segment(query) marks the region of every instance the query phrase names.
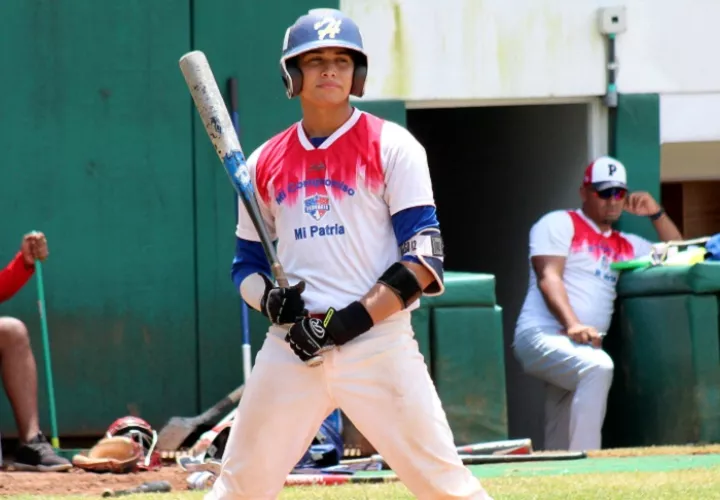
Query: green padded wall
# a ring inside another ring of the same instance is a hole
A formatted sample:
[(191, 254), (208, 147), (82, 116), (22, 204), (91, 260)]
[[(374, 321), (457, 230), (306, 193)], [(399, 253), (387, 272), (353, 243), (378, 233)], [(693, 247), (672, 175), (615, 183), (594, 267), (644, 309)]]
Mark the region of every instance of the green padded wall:
[[(286, 98), (279, 70), (279, 59), (285, 30), (297, 17), (316, 7), (338, 7), (338, 1), (320, 0), (268, 0), (258, 1), (214, 0), (194, 0), (193, 5), (192, 47), (206, 53), (221, 91), (225, 93), (228, 77), (238, 78), (239, 114), (242, 146), (247, 156), (264, 141), (300, 119), (299, 104)], [(242, 364), (241, 351), (242, 339), (240, 299), (230, 279), (230, 268), (235, 246), (235, 225), (234, 192), (187, 94), (182, 101), (193, 118), (197, 225), (197, 248), (200, 403), (202, 407), (212, 405), (234, 387), (242, 382)], [(265, 336), (267, 323), (259, 313), (251, 312), (253, 359)], [(180, 71), (176, 68), (174, 75), (182, 81)]]
[[(177, 57), (190, 48), (190, 18), (187, 0), (100, 0), (65, 2), (30, 0), (3, 0), (0, 18), (0, 66), (5, 74), (0, 83), (0, 108), (4, 125), (0, 146), (3, 181), (0, 185), (0, 210), (4, 219), (0, 239), (1, 266), (17, 251), (23, 233), (35, 228), (47, 233), (51, 255), (45, 266), (46, 294), (60, 432), (64, 435), (103, 432), (115, 418), (134, 412), (159, 426), (171, 411), (190, 414), (197, 410), (193, 232), (191, 118), (186, 87), (177, 67)], [(35, 284), (33, 280), (16, 298), (0, 306), (0, 315), (16, 316), (28, 323), (38, 367), (40, 416), (43, 429), (50, 432)], [(5, 436), (15, 435), (15, 425), (5, 398), (0, 395), (0, 432)]]
[(608, 350), (615, 361), (615, 378), (608, 405), (608, 415), (604, 431), (604, 447), (664, 445), (677, 445), (695, 442), (720, 442), (720, 351), (718, 335), (718, 308), (716, 295), (675, 295), (622, 298), (619, 313), (619, 339), (614, 339)]
[[(660, 123), (659, 96), (655, 94), (620, 94), (617, 111), (616, 148), (616, 157), (626, 165), (628, 172), (628, 183), (632, 191), (647, 191), (660, 203)], [(626, 214), (623, 214), (617, 226), (621, 230), (641, 235), (653, 241), (657, 239), (652, 223), (648, 219)]]
[(502, 310), (500, 306), (490, 307), (440, 307), (433, 310), (433, 330), (432, 343), (435, 384), (453, 432), (456, 444), (460, 445), (508, 438), (505, 372), (502, 327)]

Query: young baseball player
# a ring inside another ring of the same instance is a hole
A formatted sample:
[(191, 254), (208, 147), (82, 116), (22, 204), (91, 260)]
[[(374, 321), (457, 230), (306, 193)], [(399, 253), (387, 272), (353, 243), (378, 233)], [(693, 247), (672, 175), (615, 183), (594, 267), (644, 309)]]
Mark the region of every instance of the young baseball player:
[[(422, 499), (490, 499), (459, 457), (448, 422), (411, 328), (410, 315), (421, 295), (443, 293), (443, 247), (424, 147), (403, 127), (352, 108), (349, 95), (362, 96), (368, 65), (358, 25), (337, 10), (321, 9), (300, 17), (286, 32), (280, 64), (288, 98), (299, 97), (303, 119), (261, 145), (248, 159), (260, 209), (273, 237), (277, 239), (277, 251), (292, 287), (275, 287), (258, 235), (241, 203), (232, 276), (244, 300), (272, 322), (237, 411), (218, 475), (208, 499), (276, 499), (286, 477), (309, 446), (322, 421), (336, 408), (341, 408), (391, 466), (414, 495)], [(310, 367), (305, 363), (320, 353), (324, 364)]]
[(581, 188), (582, 208), (577, 210), (557, 210), (544, 215), (531, 229), (529, 251), (531, 265), (529, 287), (516, 327), (513, 349), (525, 371), (545, 381), (547, 385), (545, 408), (545, 448), (556, 450), (595, 450), (601, 448), (601, 432), (606, 410), (606, 402), (614, 371), (613, 361), (602, 348), (602, 337), (610, 325), (616, 293), (618, 273), (609, 267), (613, 262), (648, 256), (651, 251), (651, 242), (639, 236), (616, 231), (611, 228), (623, 212), (651, 219), (661, 241), (683, 239), (676, 226), (650, 194), (643, 192), (628, 193), (626, 169), (622, 163), (611, 157), (600, 157), (587, 167)]

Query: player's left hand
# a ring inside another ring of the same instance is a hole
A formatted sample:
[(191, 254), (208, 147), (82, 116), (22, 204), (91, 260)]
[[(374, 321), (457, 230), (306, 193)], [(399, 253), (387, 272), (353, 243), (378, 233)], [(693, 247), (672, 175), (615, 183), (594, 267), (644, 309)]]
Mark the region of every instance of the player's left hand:
[(306, 317), (292, 325), (285, 337), (285, 341), (288, 342), (291, 348), (301, 361), (306, 362), (323, 352), (332, 348), (333, 344), (332, 339), (321, 319), (310, 317)]
[(265, 290), (260, 302), (261, 312), (264, 315), (274, 324), (289, 324), (295, 322), (308, 315), (302, 295), (304, 291), (306, 284), (302, 281), (290, 287), (275, 287), (271, 281), (263, 274), (260, 274), (265, 283)]
[(661, 207), (659, 205), (649, 193), (645, 192), (635, 192), (629, 194), (626, 199), (625, 211), (631, 214), (639, 216), (649, 216), (655, 214), (660, 211)]

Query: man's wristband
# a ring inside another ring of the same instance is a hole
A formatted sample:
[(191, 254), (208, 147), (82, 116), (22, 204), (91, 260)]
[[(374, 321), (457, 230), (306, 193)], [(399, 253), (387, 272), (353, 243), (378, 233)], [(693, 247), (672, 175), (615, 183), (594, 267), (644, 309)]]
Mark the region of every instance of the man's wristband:
[(663, 208), (659, 208), (661, 209), (656, 213), (649, 216), (649, 217), (652, 221), (656, 221), (657, 220), (665, 213)]
[(359, 301), (355, 301), (344, 308), (339, 310), (329, 309), (323, 322), (327, 332), (333, 338), (335, 345), (342, 345), (371, 329), (374, 324), (372, 318), (367, 310)]

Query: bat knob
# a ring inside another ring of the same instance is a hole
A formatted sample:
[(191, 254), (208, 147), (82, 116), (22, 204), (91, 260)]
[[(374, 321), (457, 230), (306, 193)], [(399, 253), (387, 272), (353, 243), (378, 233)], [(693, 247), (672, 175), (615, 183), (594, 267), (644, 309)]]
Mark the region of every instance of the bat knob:
[(323, 362), (323, 357), (318, 355), (319, 356), (315, 356), (307, 361), (306, 360), (306, 365), (310, 367), (315, 367), (319, 366), (324, 363)]

